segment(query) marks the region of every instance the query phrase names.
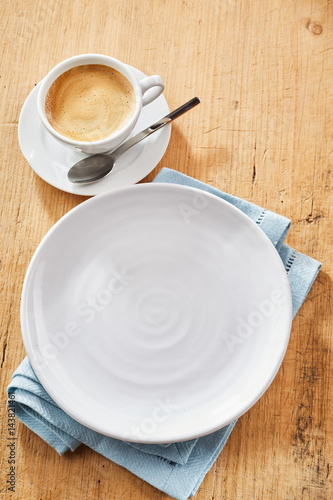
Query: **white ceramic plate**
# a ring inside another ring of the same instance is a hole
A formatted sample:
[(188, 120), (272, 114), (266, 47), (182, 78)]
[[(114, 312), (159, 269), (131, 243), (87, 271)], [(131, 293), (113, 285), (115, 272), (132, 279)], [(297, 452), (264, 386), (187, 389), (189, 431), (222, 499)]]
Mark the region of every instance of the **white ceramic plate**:
[[(70, 167), (80, 160), (88, 155), (78, 152), (62, 144), (49, 134), (42, 125), (37, 110), (37, 96), (40, 84), (38, 84), (29, 95), (22, 108), (19, 120), (18, 133), (20, 147), (24, 156), (37, 175), (53, 186), (64, 191), (80, 195), (91, 196), (113, 190), (139, 182), (153, 170), (162, 158), (168, 145), (171, 132), (171, 124), (167, 125), (130, 149), (119, 159), (110, 175), (93, 184), (79, 185), (71, 183), (67, 178), (67, 173)], [(162, 94), (154, 101), (143, 108), (138, 121), (130, 137), (141, 131), (169, 113), (169, 108), (165, 98)], [(138, 79), (146, 77), (144, 73), (135, 68), (131, 67), (131, 69)]]
[(48, 393), (73, 418), (94, 430), (116, 438), (148, 443), (165, 443), (186, 440), (215, 431), (242, 415), (257, 401), (272, 381), (282, 361), (289, 339), (292, 309), (290, 288), (284, 267), (275, 249), (263, 232), (242, 212), (217, 197), (189, 187), (166, 184), (144, 184), (125, 188), (90, 199), (70, 211), (50, 230), (39, 246), (31, 262), (24, 282), (21, 310), (22, 333), (26, 350), (36, 374)]

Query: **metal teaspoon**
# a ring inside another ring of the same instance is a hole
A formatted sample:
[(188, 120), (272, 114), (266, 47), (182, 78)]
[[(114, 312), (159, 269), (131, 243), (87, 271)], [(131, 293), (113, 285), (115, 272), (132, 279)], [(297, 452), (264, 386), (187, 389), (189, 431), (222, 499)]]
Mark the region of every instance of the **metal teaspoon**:
[(73, 183), (92, 183), (104, 177), (111, 172), (119, 156), (136, 144), (161, 128), (196, 105), (200, 103), (199, 97), (195, 97), (149, 127), (142, 131), (123, 143), (116, 149), (110, 153), (96, 154), (81, 160), (71, 167), (67, 175), (69, 180)]

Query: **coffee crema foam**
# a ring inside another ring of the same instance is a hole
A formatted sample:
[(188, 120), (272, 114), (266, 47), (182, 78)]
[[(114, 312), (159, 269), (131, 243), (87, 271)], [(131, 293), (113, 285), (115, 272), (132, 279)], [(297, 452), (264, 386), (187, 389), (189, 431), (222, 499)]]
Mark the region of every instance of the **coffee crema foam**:
[(133, 115), (136, 105), (135, 92), (128, 80), (118, 71), (105, 65), (95, 64), (76, 66), (65, 72), (57, 78), (49, 88), (45, 102), (45, 111), (49, 122), (54, 129), (62, 135), (74, 140), (85, 142), (96, 141), (104, 139), (127, 124)]

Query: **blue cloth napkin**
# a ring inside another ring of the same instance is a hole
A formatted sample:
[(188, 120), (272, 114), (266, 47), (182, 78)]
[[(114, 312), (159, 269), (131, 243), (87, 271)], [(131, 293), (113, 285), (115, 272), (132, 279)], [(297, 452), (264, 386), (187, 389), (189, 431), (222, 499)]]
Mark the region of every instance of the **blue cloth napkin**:
[[(150, 445), (130, 443), (110, 438), (90, 430), (75, 421), (59, 408), (42, 387), (31, 367), (29, 361), (26, 357), (15, 372), (8, 388), (9, 405), (21, 421), (54, 448), (61, 455), (69, 449), (73, 451), (82, 443), (127, 469), (162, 491), (179, 500), (185, 500), (196, 492), (206, 474), (218, 456), (227, 440), (236, 422), (232, 423), (216, 432), (200, 438), (185, 442), (166, 445)], [(290, 226), (290, 220), (253, 204), (222, 192), (183, 174), (165, 168), (155, 177), (154, 182), (175, 183), (194, 187), (211, 193), (229, 202), (247, 214), (266, 234), (278, 251), (287, 271), (292, 293), (294, 317), (302, 304), (318, 273), (321, 265), (318, 261), (296, 251), (283, 243)]]

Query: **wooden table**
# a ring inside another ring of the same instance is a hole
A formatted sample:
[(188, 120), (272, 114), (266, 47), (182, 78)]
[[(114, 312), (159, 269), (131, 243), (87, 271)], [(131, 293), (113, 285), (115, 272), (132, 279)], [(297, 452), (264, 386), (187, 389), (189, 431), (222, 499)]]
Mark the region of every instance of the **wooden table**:
[(19, 315), (21, 289), (29, 261), (42, 238), (59, 218), (85, 199), (53, 188), (36, 175), (22, 156), (18, 143), (17, 128), (20, 110), (31, 89), (59, 61), (75, 54), (90, 52), (106, 53), (137, 67), (148, 74), (161, 74), (166, 84), (165, 95), (171, 110), (197, 94), (202, 104), (175, 122), (167, 152), (155, 169), (144, 181), (151, 181), (163, 166), (172, 168), (291, 218), (293, 223), (287, 239), (287, 244), (323, 262), (322, 270), (294, 322), (289, 346), (281, 368), (270, 388), (255, 406), (239, 420), (228, 442), (195, 495), (197, 499), (332, 499), (332, 370), (331, 351), (333, 339), (330, 296), (332, 273), (332, 227), (329, 222), (333, 126), (332, 115), (333, 47), (332, 24), (333, 9), (330, 0), (272, 0), (268, 2), (237, 0), (144, 0), (93, 1), (3, 0), (1, 8), (1, 165), (2, 258), (1, 263), (1, 435), (2, 464), (0, 490), (5, 498), (55, 500), (109, 499), (156, 500), (168, 497), (140, 479), (84, 446), (62, 457), (22, 424), (17, 421), (16, 494), (6, 492), (7, 456), (7, 421), (5, 390), (16, 367), (25, 356), (21, 336)]

